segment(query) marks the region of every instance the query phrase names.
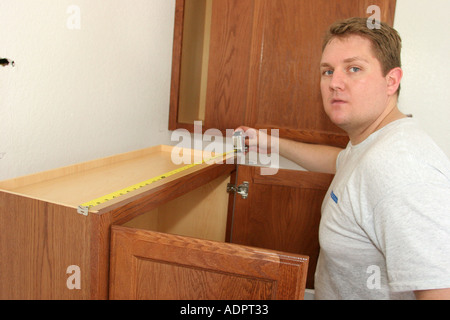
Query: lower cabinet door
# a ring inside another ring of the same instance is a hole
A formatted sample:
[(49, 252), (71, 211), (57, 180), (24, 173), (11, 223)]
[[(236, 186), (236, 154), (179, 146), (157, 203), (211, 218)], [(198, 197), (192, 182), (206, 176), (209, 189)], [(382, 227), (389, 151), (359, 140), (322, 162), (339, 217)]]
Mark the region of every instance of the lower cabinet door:
[(246, 199), (236, 195), (233, 223), (232, 243), (249, 246), (260, 247), (279, 251), (305, 255), (309, 257), (308, 277), (306, 286), (309, 290), (314, 288), (314, 276), (320, 248), (318, 238), (322, 203), (333, 177), (331, 174), (283, 169), (279, 169), (276, 175), (262, 175), (258, 167), (240, 165), (238, 171), (238, 178), (237, 185), (241, 185), (244, 181), (248, 182), (249, 191)]
[(111, 232), (110, 299), (207, 300), (236, 300), (303, 299), (304, 295), (308, 262), (308, 256), (298, 255), (215, 241), (206, 240), (121, 226), (112, 226)]

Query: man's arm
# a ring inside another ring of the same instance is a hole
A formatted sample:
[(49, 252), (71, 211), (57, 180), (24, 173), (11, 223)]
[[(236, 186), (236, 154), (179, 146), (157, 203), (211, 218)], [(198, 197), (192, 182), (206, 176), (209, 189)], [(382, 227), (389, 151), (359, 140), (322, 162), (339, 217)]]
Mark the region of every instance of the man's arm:
[(310, 144), (284, 139), (279, 139), (279, 147), (280, 155), (298, 164), (304, 168), (310, 171), (334, 174), (336, 173), (336, 161), (339, 154), (342, 150), (340, 148), (316, 144)]
[(279, 152), (280, 155), (296, 163), (307, 170), (311, 171), (335, 174), (336, 172), (336, 162), (338, 155), (343, 149), (324, 145), (313, 144), (309, 144), (281, 138), (278, 139), (278, 150), (274, 150), (271, 145), (272, 137), (269, 136), (258, 130), (242, 126), (237, 129), (245, 132), (247, 137), (246, 144), (249, 145), (249, 150), (266, 152)]
[(446, 288), (448, 289), (437, 289), (429, 290), (415, 291), (415, 295), (417, 300), (450, 300), (450, 288)]

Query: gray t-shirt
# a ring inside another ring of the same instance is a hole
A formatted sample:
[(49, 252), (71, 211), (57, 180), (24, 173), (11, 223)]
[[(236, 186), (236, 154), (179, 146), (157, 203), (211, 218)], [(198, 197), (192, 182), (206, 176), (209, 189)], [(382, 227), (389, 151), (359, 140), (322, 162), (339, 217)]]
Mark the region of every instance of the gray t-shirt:
[(355, 146), (350, 143), (337, 159), (337, 173), (324, 199), (319, 234), (321, 249), (315, 277), (315, 299), (414, 299), (414, 290), (450, 288), (450, 160), (425, 133), (418, 128), (413, 119), (407, 118), (392, 122)]

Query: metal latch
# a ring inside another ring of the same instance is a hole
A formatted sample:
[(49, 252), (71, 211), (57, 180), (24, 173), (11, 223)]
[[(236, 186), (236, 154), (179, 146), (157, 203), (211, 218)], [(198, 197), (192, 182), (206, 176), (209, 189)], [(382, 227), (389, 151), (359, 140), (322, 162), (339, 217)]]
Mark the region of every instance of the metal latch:
[(80, 215), (88, 216), (89, 212), (89, 207), (85, 206), (81, 206), (80, 204), (77, 209), (77, 213), (82, 214)]
[(233, 135), (233, 143), (234, 149), (236, 153), (243, 153), (247, 151), (248, 149), (246, 145), (245, 144), (245, 136), (243, 131), (236, 131)]
[(249, 185), (249, 183), (245, 181), (240, 185), (236, 187), (236, 185), (229, 183), (228, 182), (227, 188), (227, 192), (229, 193), (233, 192), (239, 194), (243, 199), (247, 199), (248, 195)]

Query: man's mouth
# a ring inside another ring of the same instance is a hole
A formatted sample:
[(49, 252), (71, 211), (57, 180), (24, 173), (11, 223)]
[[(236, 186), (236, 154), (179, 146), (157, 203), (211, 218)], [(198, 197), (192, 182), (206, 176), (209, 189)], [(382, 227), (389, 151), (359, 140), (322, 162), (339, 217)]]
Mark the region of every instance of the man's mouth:
[(332, 99), (331, 102), (332, 105), (342, 104), (347, 103), (347, 101), (340, 99)]

